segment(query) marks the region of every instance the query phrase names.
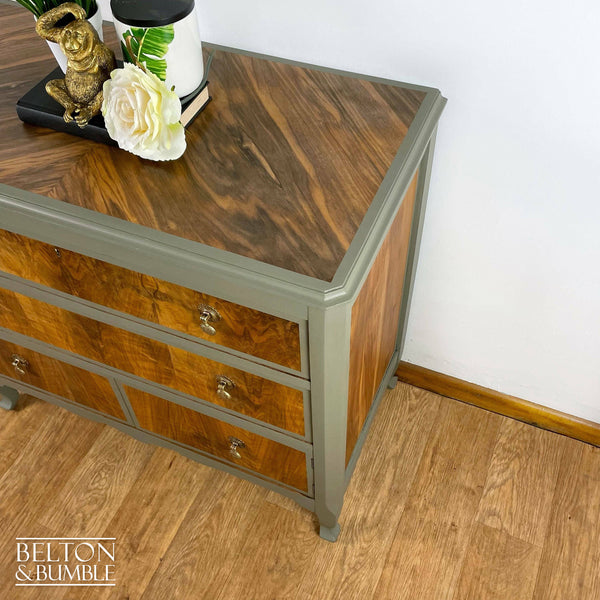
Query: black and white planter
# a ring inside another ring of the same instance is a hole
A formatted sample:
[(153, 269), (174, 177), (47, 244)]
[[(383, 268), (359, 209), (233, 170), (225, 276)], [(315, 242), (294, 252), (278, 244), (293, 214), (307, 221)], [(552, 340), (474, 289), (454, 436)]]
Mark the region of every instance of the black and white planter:
[[(127, 35), (135, 37), (134, 48), (142, 51), (134, 58), (145, 64), (148, 69), (164, 80), (168, 87), (173, 87), (180, 98), (196, 90), (202, 81), (204, 72), (201, 41), (194, 0), (111, 0), (111, 6), (115, 27), (119, 39), (124, 45)], [(171, 30), (172, 40), (160, 46), (145, 43), (153, 29)], [(156, 64), (160, 64), (156, 71), (151, 67)]]

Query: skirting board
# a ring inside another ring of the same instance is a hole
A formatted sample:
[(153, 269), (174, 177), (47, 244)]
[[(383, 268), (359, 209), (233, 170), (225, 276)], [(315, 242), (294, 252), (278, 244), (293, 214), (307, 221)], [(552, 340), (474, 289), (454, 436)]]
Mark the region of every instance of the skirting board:
[(419, 366), (401, 360), (396, 374), (401, 381), (417, 387), (509, 417), (526, 423), (600, 447), (600, 424), (596, 423), (549, 408), (472, 383)]

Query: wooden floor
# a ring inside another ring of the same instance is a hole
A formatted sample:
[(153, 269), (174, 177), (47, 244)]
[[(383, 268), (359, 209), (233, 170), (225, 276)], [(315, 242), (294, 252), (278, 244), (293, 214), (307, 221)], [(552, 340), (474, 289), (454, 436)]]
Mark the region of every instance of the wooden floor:
[[(92, 423), (30, 397), (22, 400), (18, 412), (0, 414), (0, 599), (133, 599), (154, 600), (200, 599), (219, 600), (315, 599), (506, 600), (597, 600), (600, 596), (600, 449), (401, 384), (384, 398), (346, 497), (339, 541), (333, 545), (318, 538), (313, 515), (274, 493), (185, 459), (173, 452), (148, 446), (102, 425)], [(111, 536), (117, 538), (117, 588), (15, 588), (15, 537)]]

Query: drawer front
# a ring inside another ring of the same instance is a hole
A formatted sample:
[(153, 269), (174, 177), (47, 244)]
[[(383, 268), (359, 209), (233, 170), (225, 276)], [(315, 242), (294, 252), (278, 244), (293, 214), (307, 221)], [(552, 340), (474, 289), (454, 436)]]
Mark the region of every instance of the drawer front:
[(306, 454), (300, 451), (195, 411), (131, 387), (124, 386), (129, 400), (141, 428), (169, 439), (195, 448), (303, 491), (307, 491), (307, 473)]
[[(66, 350), (230, 409), (300, 435), (304, 435), (304, 400), (302, 391), (279, 384), (197, 355), (94, 320), (8, 290), (0, 289), (0, 326), (37, 339)], [(234, 387), (218, 385), (224, 375)]]
[(297, 323), (285, 320), (142, 274), (3, 230), (0, 230), (0, 270), (87, 300), (238, 351), (296, 370), (301, 371), (301, 361), (299, 327)]
[(0, 373), (84, 406), (88, 407), (121, 420), (127, 420), (117, 398), (110, 384), (105, 378), (6, 341), (0, 339)]

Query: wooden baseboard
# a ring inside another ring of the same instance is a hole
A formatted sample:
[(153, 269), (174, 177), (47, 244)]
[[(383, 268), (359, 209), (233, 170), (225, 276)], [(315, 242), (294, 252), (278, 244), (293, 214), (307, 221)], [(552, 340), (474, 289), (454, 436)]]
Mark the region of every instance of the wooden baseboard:
[(419, 366), (402, 361), (398, 367), (397, 374), (399, 380), (441, 395), (463, 402), (563, 435), (600, 447), (600, 424), (558, 411), (512, 396)]

